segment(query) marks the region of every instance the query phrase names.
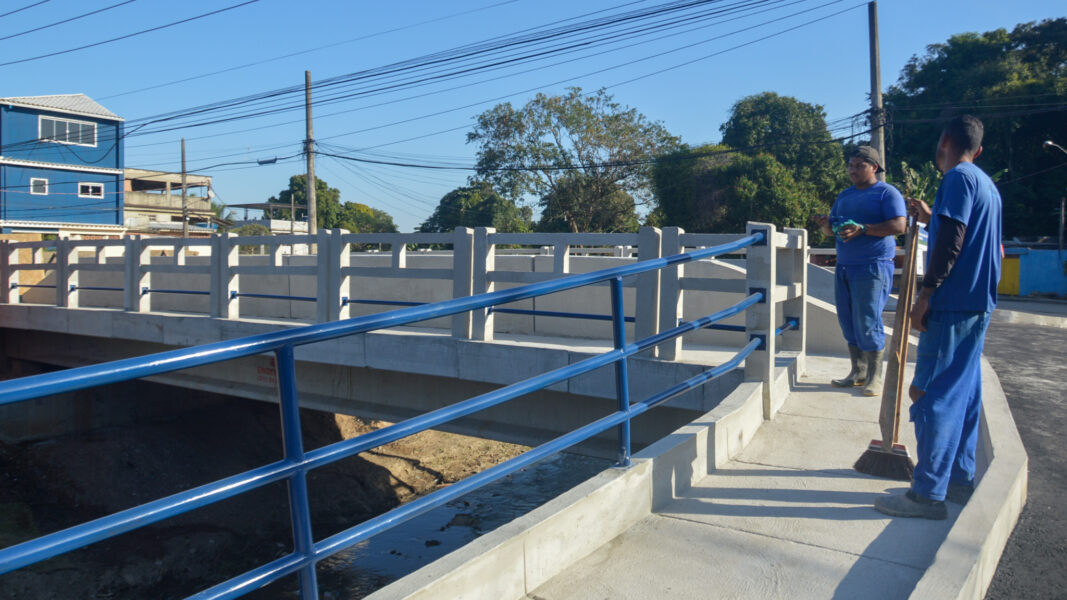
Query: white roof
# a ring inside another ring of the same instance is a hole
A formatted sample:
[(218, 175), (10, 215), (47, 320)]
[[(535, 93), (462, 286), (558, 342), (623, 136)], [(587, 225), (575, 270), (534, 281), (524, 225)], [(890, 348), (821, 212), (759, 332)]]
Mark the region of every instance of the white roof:
[(49, 110), (86, 116), (99, 117), (121, 121), (122, 119), (84, 94), (65, 94), (57, 95), (0, 98), (0, 104), (5, 104), (36, 108), (44, 108)]

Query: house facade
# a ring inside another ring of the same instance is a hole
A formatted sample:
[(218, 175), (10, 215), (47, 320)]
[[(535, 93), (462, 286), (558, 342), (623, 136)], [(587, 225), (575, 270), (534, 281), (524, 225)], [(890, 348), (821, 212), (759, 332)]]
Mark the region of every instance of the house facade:
[(123, 120), (82, 93), (64, 95), (0, 98), (0, 229), (4, 233), (29, 232), (48, 233), (75, 232), (108, 234), (123, 232), (124, 175)]

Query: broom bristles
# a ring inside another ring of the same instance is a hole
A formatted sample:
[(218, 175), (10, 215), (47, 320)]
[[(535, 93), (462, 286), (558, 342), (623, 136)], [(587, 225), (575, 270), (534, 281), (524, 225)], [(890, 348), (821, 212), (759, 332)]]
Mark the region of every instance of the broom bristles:
[(908, 455), (906, 447), (900, 444), (894, 444), (888, 452), (879, 440), (874, 440), (853, 466), (856, 471), (874, 476), (903, 481), (911, 481), (914, 473), (914, 463)]

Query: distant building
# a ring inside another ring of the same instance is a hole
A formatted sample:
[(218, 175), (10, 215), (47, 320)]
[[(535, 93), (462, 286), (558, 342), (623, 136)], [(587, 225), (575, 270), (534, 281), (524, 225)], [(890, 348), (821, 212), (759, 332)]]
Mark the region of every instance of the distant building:
[(208, 235), (217, 231), (218, 218), (211, 205), (212, 177), (187, 173), (185, 177), (186, 197), (184, 211), (181, 197), (182, 175), (178, 173), (128, 168), (125, 171), (124, 222), (130, 234), (167, 235), (182, 235), (183, 211), (188, 214), (190, 236), (198, 237)]
[(123, 119), (83, 94), (0, 98), (0, 232), (121, 235), (125, 230), (122, 218), (124, 183)]

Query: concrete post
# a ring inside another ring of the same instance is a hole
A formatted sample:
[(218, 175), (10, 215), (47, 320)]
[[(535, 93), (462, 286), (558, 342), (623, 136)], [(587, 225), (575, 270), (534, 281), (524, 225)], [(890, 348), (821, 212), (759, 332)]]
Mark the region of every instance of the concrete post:
[[(474, 231), (474, 255), (472, 273), (472, 295), (495, 291), (495, 283), (490, 280), (489, 276), (495, 269), (495, 245), (490, 242), (489, 237), (496, 233), (495, 228), (478, 227)], [(472, 339), (484, 341), (492, 341), (494, 330), (494, 315), (486, 308), (482, 308), (472, 311)]]
[(56, 255), (56, 305), (72, 308), (79, 308), (79, 292), (77, 288), (79, 283), (79, 270), (70, 266), (77, 262), (77, 243), (67, 238), (57, 240)]
[(147, 312), (151, 310), (151, 295), (143, 291), (151, 288), (151, 272), (144, 267), (150, 263), (150, 248), (140, 236), (131, 236), (126, 238), (124, 262), (125, 270), (125, 297), (124, 310), (131, 312)]
[(760, 380), (763, 385), (764, 418), (770, 420), (775, 412), (773, 399), (774, 363), (776, 343), (774, 332), (776, 267), (775, 226), (771, 224), (750, 222), (746, 226), (746, 234), (750, 235), (757, 231), (764, 232), (765, 239), (758, 245), (751, 246), (746, 249), (747, 286), (749, 294), (759, 291), (763, 293), (764, 299), (746, 310), (746, 332), (749, 340), (759, 336), (763, 344), (745, 360), (745, 379), (751, 381)]
[(789, 235), (789, 259), (781, 261), (779, 268), (784, 270), (783, 279), (798, 288), (798, 297), (783, 302), (783, 315), (786, 321), (797, 318), (798, 324), (797, 328), (784, 332), (782, 339), (781, 349), (796, 352), (797, 377), (803, 375), (806, 369), (806, 339), (807, 305), (806, 301), (809, 254), (807, 230), (800, 228), (787, 228), (783, 231)]
[(186, 265), (187, 247), (184, 243), (180, 244), (176, 242), (172, 249), (172, 251), (174, 258), (174, 264), (180, 266)]
[(349, 298), (351, 294), (351, 276), (345, 272), (350, 265), (350, 253), (349, 244), (343, 240), (343, 236), (349, 232), (343, 229), (333, 229), (331, 233), (330, 251), (332, 256), (330, 274), (331, 272), (331, 291), (335, 294), (335, 298), (331, 300), (331, 320), (341, 320), (350, 318), (350, 304), (341, 300), (345, 298)]
[(237, 319), (240, 315), (240, 297), (231, 298), (231, 292), (239, 293), (240, 289), (239, 275), (233, 272), (232, 267), (239, 265), (239, 254), (240, 246), (236, 243), (237, 235), (230, 233), (225, 233), (212, 236), (212, 255), (211, 259), (212, 273), (212, 281), (210, 293), (212, 312), (212, 317), (227, 319)]
[[(660, 270), (654, 270), (637, 275), (636, 280), (635, 323), (635, 339), (640, 340), (654, 335), (660, 331), (660, 292), (661, 274)], [(643, 227), (639, 229), (638, 240), (638, 261), (644, 261), (656, 259), (662, 257), (661, 230), (654, 227)], [(658, 355), (658, 348), (653, 348), (640, 355), (648, 357), (654, 357)]]
[(331, 269), (334, 262), (332, 249), (330, 245), (332, 241), (329, 230), (324, 229), (316, 232), (314, 236), (317, 240), (316, 273), (317, 292), (316, 297), (316, 322), (321, 323), (328, 322), (333, 308), (332, 304), (335, 299), (339, 305), (339, 298), (331, 277)]
[[(454, 230), (453, 253), (453, 298), (458, 298), (470, 296), (472, 292), (472, 276), (474, 249), (473, 235), (474, 229), (463, 227), (459, 227)], [(455, 339), (472, 339), (472, 316), (470, 311), (452, 316), (452, 334)]]
[(570, 260), (569, 245), (562, 243), (558, 243), (553, 246), (553, 273), (560, 276), (570, 273)]
[[(682, 316), (683, 304), (683, 292), (680, 286), (680, 280), (684, 275), (684, 265), (677, 265), (660, 270), (660, 297), (659, 332), (666, 331), (678, 326), (679, 321)], [(662, 230), (661, 246), (663, 257), (680, 254), (683, 250), (681, 239), (684, 229), (677, 227), (667, 227)], [(678, 360), (682, 349), (682, 338), (678, 337), (657, 347), (659, 358), (670, 361)]]
[(17, 286), (19, 282), (19, 271), (11, 267), (18, 265), (18, 251), (11, 241), (4, 240), (0, 242), (0, 302), (7, 304), (18, 304), (20, 300), (20, 295)]
[(402, 269), (406, 268), (407, 245), (404, 243), (395, 243), (391, 245), (391, 265), (393, 269)]

